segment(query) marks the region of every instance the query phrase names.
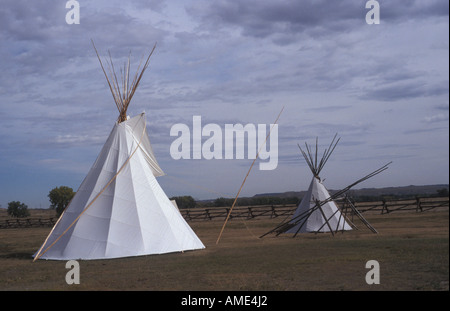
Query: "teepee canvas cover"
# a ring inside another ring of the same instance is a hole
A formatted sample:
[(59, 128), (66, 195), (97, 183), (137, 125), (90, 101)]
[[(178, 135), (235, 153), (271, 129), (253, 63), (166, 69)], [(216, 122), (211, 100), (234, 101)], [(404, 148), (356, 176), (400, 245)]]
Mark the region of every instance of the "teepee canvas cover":
[(120, 115), (98, 157), (70, 203), (35, 256), (35, 260), (39, 258), (59, 260), (80, 259), (102, 259), (165, 253), (201, 249), (205, 247), (164, 192), (155, 178), (164, 175), (154, 156), (147, 133), (144, 113), (133, 118), (122, 118), (123, 110)]
[(331, 197), (327, 190), (318, 178), (314, 177), (307, 192), (294, 213), (293, 218), (298, 218), (302, 215), (306, 215), (311, 211), (310, 215), (304, 218), (304, 220), (298, 223), (293, 227), (289, 229), (286, 233), (318, 232), (324, 232), (344, 230), (350, 230), (352, 229), (345, 220), (334, 201), (331, 200), (312, 211), (313, 208), (316, 207), (317, 202), (321, 202), (326, 200)]

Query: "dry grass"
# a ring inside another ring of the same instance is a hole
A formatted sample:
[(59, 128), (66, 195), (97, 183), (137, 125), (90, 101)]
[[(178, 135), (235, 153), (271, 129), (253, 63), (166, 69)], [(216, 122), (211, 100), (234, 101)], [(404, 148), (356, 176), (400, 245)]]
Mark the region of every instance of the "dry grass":
[[(66, 270), (64, 261), (32, 261), (31, 256), (39, 247), (51, 228), (9, 229), (0, 230), (0, 290), (202, 290), (271, 290), (275, 291), (344, 290), (448, 290), (449, 272), (449, 216), (447, 211), (413, 212), (383, 215), (374, 214), (365, 216), (380, 233), (374, 234), (358, 223), (360, 230), (338, 234), (334, 237), (328, 234), (304, 234), (293, 238), (286, 236), (257, 238), (279, 223), (283, 219), (257, 219), (246, 221), (236, 219), (229, 221), (219, 244), (215, 243), (224, 221), (192, 222), (191, 226), (206, 246), (204, 250), (160, 255), (108, 260), (80, 261), (81, 285), (67, 285), (65, 281)], [(381, 285), (367, 285), (365, 281), (366, 270), (365, 263), (373, 258), (380, 263)]]

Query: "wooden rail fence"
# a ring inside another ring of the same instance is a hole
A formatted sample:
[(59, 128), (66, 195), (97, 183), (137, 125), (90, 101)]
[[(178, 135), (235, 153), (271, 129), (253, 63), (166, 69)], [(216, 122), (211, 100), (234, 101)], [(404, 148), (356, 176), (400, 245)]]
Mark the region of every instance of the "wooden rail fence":
[[(239, 218), (250, 219), (260, 217), (264, 217), (275, 218), (275, 217), (291, 215), (296, 210), (296, 205), (293, 204), (289, 205), (267, 205), (243, 207), (234, 207), (229, 219)], [(213, 207), (209, 208), (181, 209), (180, 212), (187, 221), (198, 221), (218, 219), (226, 219), (230, 209), (229, 207)]]
[[(396, 200), (368, 202), (357, 202), (353, 204), (360, 213), (368, 213), (368, 212), (385, 214), (397, 211), (408, 211), (423, 212), (440, 207), (445, 208), (449, 208), (449, 197), (442, 198), (419, 198), (408, 200)], [(273, 218), (281, 216), (291, 216), (297, 207), (297, 205), (291, 204), (289, 205), (271, 205), (240, 207), (235, 207), (230, 215), (230, 219), (237, 218), (251, 219), (261, 217), (266, 217)], [(229, 211), (229, 207), (212, 207), (210, 208), (204, 208), (182, 209), (180, 211), (183, 217), (188, 221), (198, 221), (218, 219), (225, 219)], [(337, 200), (337, 204), (342, 208), (345, 208), (345, 202)], [(352, 215), (354, 211), (347, 211), (347, 214)]]
[(10, 218), (12, 219), (8, 219), (0, 221), (0, 229), (15, 228), (22, 228), (43, 227), (51, 227), (55, 224), (57, 219), (55, 218), (44, 218), (46, 219), (39, 218), (35, 219), (31, 218)]
[[(439, 198), (419, 198), (408, 200), (398, 200), (367, 202), (359, 202), (353, 203), (357, 210), (361, 213), (378, 213), (385, 214), (402, 211), (408, 211), (423, 212), (438, 208), (444, 209), (448, 209), (449, 205), (449, 197), (441, 197)], [(286, 217), (292, 215), (298, 205), (293, 204), (288, 205), (265, 205), (257, 206), (235, 207), (230, 215), (230, 219), (235, 219), (239, 218), (244, 219)], [(203, 208), (181, 209), (180, 212), (187, 221), (205, 221), (217, 219), (226, 219), (230, 209), (229, 207), (212, 207), (208, 208)], [(13, 219), (0, 220), (0, 229), (13, 228), (53, 227), (57, 218), (49, 218), (45, 219), (39, 218), (17, 218)], [(345, 208), (345, 202), (337, 200), (337, 204), (342, 208)], [(354, 212), (349, 210), (346, 215), (350, 215)]]
[(380, 212), (381, 214), (385, 214), (390, 213), (396, 211), (411, 211), (422, 212), (437, 208), (449, 208), (449, 197), (425, 198), (419, 198), (419, 197), (415, 199), (405, 200), (394, 200), (386, 201), (386, 200), (374, 202), (360, 202), (354, 203), (355, 207), (362, 213), (367, 212)]

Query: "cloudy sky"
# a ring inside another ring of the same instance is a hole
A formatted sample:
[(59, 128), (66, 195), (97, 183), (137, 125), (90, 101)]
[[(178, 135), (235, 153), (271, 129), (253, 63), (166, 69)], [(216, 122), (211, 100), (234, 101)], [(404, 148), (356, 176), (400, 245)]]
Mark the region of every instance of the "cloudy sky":
[(322, 151), (337, 132), (341, 140), (322, 173), (326, 186), (331, 189), (340, 189), (388, 162), (393, 161), (388, 170), (357, 187), (379, 187), (449, 183), (449, 2), (445, 0), (380, 0), (380, 24), (367, 25), (365, 0), (304, 0), (300, 1), (246, 0), (184, 0), (80, 1), (80, 24), (66, 24), (66, 1), (41, 0), (37, 1), (3, 0), (0, 11), (0, 203), (3, 208), (12, 200), (24, 202), (30, 207), (49, 207), (47, 193), (54, 187), (64, 185), (77, 189), (93, 163), (119, 115), (91, 44), (91, 38), (102, 56), (106, 56), (109, 50), (115, 63), (121, 65), (131, 50), (132, 69), (136, 69), (139, 61), (157, 42), (157, 47), (128, 111), (131, 116), (146, 111), (149, 135), (157, 158), (166, 175), (158, 179), (168, 196), (191, 195), (198, 199), (235, 196), (251, 164), (251, 159), (173, 160), (169, 147), (177, 137), (169, 136), (173, 124), (185, 124), (192, 129), (193, 116), (202, 116), (202, 125), (213, 123), (224, 129), (226, 124), (271, 124), (284, 106), (278, 122), (278, 167), (274, 170), (261, 170), (255, 165), (240, 196), (250, 196), (258, 193), (306, 190), (310, 182), (311, 174), (296, 144), (314, 143), (317, 136)]

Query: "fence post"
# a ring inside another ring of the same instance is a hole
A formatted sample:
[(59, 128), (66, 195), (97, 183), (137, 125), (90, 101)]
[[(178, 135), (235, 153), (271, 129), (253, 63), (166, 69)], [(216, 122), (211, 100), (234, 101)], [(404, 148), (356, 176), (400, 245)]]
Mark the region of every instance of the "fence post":
[(251, 219), (254, 218), (252, 211), (252, 208), (250, 207), (248, 207), (248, 212), (247, 219)]
[(423, 211), (422, 208), (420, 198), (421, 197), (416, 197), (416, 212), (419, 212), (419, 209), (421, 213)]
[(386, 213), (390, 213), (389, 212), (386, 201), (384, 198), (382, 201), (383, 202), (382, 213), (383, 214), (384, 214), (384, 210), (386, 210)]
[(187, 209), (186, 212), (185, 217), (187, 220), (191, 220), (191, 217), (189, 209)]
[(274, 205), (271, 205), (271, 209), (272, 213), (271, 214), (271, 218), (279, 216), (276, 214), (276, 213)]
[(206, 218), (207, 217), (210, 221), (211, 219), (211, 217), (209, 213), (209, 209), (205, 209), (205, 214), (206, 212), (205, 217)]

